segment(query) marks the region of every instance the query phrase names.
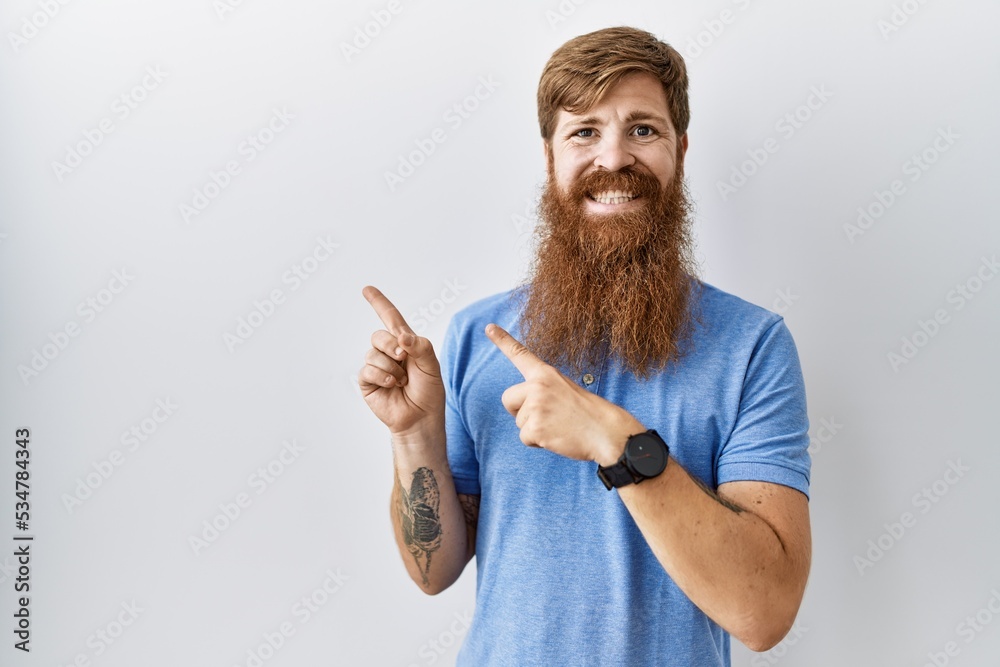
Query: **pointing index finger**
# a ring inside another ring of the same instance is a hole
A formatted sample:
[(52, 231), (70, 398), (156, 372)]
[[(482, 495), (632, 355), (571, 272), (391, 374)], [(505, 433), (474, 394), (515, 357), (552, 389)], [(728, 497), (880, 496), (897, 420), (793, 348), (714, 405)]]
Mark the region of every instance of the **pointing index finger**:
[(363, 288), (362, 293), (366, 300), (370, 303), (385, 326), (393, 335), (397, 336), (401, 333), (414, 333), (405, 320), (397, 308), (374, 286), (368, 285)]
[(488, 337), (514, 365), (527, 380), (529, 374), (546, 364), (506, 331), (494, 323), (489, 323), (485, 330)]

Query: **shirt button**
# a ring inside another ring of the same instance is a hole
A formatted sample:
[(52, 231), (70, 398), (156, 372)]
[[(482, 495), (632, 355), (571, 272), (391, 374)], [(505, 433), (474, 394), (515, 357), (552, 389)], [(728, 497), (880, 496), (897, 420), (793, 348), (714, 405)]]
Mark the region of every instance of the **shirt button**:
[(587, 373), (583, 375), (582, 379), (584, 384), (589, 386), (590, 385), (594, 382), (594, 377), (591, 373)]

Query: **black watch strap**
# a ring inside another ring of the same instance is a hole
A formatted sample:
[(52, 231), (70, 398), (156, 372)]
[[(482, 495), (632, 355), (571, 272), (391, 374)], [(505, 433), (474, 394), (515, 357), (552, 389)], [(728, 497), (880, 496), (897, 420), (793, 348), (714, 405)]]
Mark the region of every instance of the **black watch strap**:
[(634, 483), (637, 481), (634, 475), (630, 472), (625, 463), (623, 456), (618, 463), (606, 467), (598, 466), (597, 471), (597, 475), (608, 490)]

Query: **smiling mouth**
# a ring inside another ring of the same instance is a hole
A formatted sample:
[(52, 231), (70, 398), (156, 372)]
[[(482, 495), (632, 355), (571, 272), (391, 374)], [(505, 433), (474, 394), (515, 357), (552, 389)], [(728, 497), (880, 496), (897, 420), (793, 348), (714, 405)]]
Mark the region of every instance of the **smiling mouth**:
[(614, 205), (623, 204), (638, 198), (638, 195), (628, 191), (620, 190), (604, 191), (593, 193), (588, 193), (588, 197), (592, 200), (602, 204), (609, 204)]

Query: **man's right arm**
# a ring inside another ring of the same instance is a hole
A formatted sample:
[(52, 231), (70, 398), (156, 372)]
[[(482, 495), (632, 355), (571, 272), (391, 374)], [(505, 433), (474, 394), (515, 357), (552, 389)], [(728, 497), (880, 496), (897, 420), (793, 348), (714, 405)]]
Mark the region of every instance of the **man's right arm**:
[(446, 589), (457, 580), (475, 552), (475, 533), (478, 520), (479, 495), (457, 494), (446, 456), (444, 430), (440, 432), (393, 437), (394, 465), (394, 481), (390, 505), (390, 511), (396, 542), (405, 566), (411, 578), (428, 594), (436, 594)]
[(457, 579), (474, 553), (476, 524), (478, 519), (479, 496), (458, 495), (448, 463), (446, 447), (445, 389), (439, 364), (430, 341), (415, 334), (394, 305), (375, 287), (367, 286), (361, 291), (387, 328), (372, 333), (372, 344), (358, 377), (359, 387), (366, 402), (373, 412), (390, 430), (394, 455), (394, 478), (390, 509), (395, 538), (406, 568), (412, 579), (427, 593), (436, 594), (446, 589)]

